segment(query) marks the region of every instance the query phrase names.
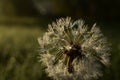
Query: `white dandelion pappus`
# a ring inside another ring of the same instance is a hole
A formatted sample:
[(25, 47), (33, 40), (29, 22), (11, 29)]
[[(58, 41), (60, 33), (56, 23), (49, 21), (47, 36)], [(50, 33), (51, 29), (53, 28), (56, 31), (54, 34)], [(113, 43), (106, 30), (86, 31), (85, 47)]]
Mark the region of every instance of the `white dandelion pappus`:
[(51, 77), (56, 80), (87, 80), (96, 79), (102, 76), (102, 71), (100, 70), (104, 67), (102, 66), (108, 66), (109, 64), (109, 53), (110, 49), (109, 45), (106, 40), (106, 39), (98, 27), (94, 24), (91, 29), (92, 30), (88, 30), (88, 27), (85, 25), (83, 20), (78, 20), (74, 22), (73, 21), (72, 22), (70, 17), (65, 18), (67, 19), (63, 18), (59, 19), (55, 22), (52, 23), (52, 25), (48, 25), (48, 30), (43, 36), (43, 37), (38, 38), (38, 41), (40, 45), (40, 61), (46, 66), (45, 70), (49, 77)]

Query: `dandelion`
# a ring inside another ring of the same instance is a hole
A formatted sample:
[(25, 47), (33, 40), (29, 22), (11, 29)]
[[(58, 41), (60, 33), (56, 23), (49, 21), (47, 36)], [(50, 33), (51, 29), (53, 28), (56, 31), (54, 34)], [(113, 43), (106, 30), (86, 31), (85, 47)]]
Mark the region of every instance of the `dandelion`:
[(52, 23), (52, 25), (48, 25), (48, 30), (43, 36), (43, 37), (38, 38), (38, 41), (40, 45), (40, 60), (44, 66), (46, 66), (45, 70), (49, 77), (51, 77), (56, 80), (86, 80), (97, 79), (103, 75), (102, 72), (102, 68), (109, 65), (109, 53), (110, 49), (109, 45), (106, 40), (106, 39), (98, 27), (94, 24), (91, 29), (87, 29), (89, 28), (85, 25), (83, 20), (72, 21), (70, 17), (65, 18), (67, 19), (63, 18), (59, 19), (55, 22)]

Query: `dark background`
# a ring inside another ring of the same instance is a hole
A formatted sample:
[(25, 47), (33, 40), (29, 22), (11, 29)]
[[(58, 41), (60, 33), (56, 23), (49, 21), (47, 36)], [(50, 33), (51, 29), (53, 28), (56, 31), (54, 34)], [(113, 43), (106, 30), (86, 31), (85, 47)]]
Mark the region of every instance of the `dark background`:
[(104, 76), (100, 79), (103, 80), (120, 80), (120, 67), (119, 69), (120, 63), (120, 0), (0, 0), (0, 80), (51, 80), (46, 75), (43, 70), (41, 65), (38, 61), (39, 59), (37, 58), (38, 56), (39, 45), (37, 41), (37, 38), (43, 35), (44, 31), (46, 31), (47, 25), (53, 21), (54, 21), (59, 18), (64, 17), (68, 17), (66, 16), (72, 17), (73, 20), (80, 19), (84, 19), (89, 26), (94, 25), (92, 24), (96, 23), (100, 26), (101, 30), (108, 39), (108, 40), (111, 44), (111, 55), (110, 60), (111, 58), (111, 64), (110, 68), (105, 71), (107, 72), (104, 72)]

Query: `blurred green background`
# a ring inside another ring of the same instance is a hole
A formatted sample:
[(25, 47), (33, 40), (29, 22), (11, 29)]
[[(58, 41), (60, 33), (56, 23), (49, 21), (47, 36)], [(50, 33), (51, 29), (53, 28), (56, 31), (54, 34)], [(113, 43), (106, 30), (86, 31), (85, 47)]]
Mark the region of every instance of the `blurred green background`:
[(120, 80), (120, 28), (120, 1), (118, 0), (0, 0), (0, 80), (51, 80), (46, 75), (41, 65), (38, 61), (39, 59), (37, 58), (38, 56), (39, 45), (37, 41), (37, 38), (43, 35), (44, 32), (46, 31), (47, 25), (56, 19), (63, 17), (70, 16), (73, 20), (80, 19), (78, 18), (83, 19), (91, 26), (93, 23), (97, 22), (105, 36), (109, 39), (107, 40), (112, 44), (111, 47), (111, 65), (109, 69), (104, 73), (104, 76), (99, 80)]

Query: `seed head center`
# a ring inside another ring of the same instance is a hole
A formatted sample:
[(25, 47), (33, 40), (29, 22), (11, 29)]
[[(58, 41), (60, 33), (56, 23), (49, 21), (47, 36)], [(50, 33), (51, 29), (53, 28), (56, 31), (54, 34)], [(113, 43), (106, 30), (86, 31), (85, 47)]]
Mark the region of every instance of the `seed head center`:
[(73, 45), (72, 44), (71, 49), (67, 50), (65, 50), (65, 54), (69, 57), (75, 59), (77, 57), (78, 57), (82, 58), (82, 54), (80, 53), (82, 53), (81, 48), (79, 45)]
[(73, 68), (72, 63), (74, 59), (78, 57), (80, 59), (84, 58), (83, 57), (81, 49), (82, 48), (78, 45), (73, 45), (72, 44), (71, 49), (67, 50), (64, 51), (66, 52), (64, 52), (69, 59), (68, 62), (67, 66), (68, 64), (68, 71), (69, 73), (73, 73)]

